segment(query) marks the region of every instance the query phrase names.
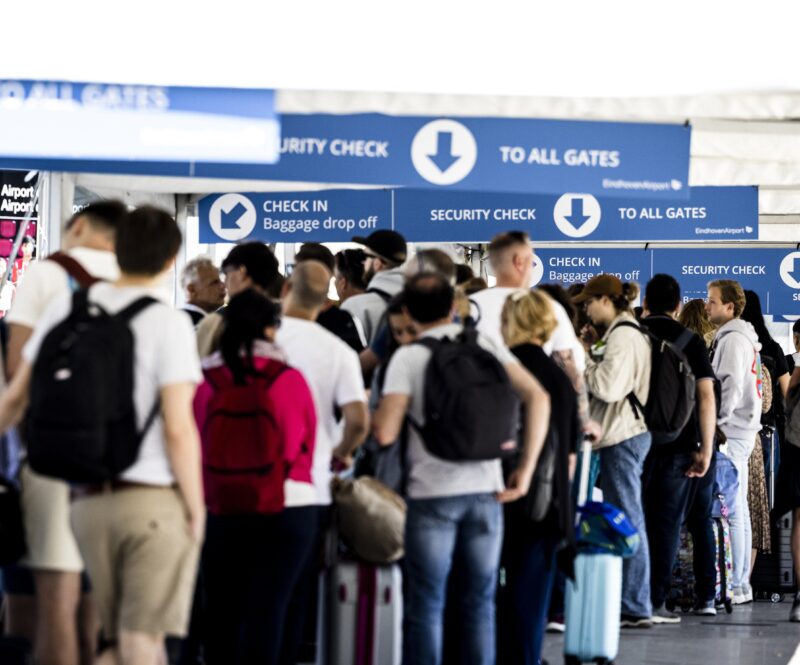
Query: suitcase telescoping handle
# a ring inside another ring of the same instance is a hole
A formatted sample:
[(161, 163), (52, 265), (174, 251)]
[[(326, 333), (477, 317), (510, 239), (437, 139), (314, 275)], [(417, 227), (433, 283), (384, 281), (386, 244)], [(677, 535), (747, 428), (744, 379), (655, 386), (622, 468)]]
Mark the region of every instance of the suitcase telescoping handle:
[[(581, 507), (588, 501), (589, 487), (589, 481), (591, 464), (592, 444), (590, 437), (584, 437), (581, 448), (581, 457), (577, 503), (577, 507)], [(579, 523), (580, 516), (576, 509), (575, 521), (576, 525)]]

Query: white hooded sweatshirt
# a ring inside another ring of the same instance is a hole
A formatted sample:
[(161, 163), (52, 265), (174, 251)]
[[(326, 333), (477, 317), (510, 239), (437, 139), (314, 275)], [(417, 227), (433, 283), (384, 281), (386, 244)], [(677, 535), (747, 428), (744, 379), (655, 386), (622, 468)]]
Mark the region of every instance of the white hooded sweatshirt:
[(712, 367), (721, 385), (721, 401), (718, 419), (718, 425), (727, 437), (737, 439), (753, 439), (761, 428), (761, 418), (762, 398), (760, 346), (756, 332), (751, 324), (740, 319), (734, 319), (720, 327), (716, 334), (712, 346)]

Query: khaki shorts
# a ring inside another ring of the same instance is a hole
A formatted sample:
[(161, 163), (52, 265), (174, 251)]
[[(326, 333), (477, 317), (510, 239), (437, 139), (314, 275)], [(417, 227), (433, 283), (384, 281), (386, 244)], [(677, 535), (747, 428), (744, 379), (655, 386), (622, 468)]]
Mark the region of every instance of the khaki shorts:
[(167, 634), (180, 637), (185, 635), (189, 618), (197, 571), (199, 546), (188, 534), (183, 504), (175, 488), (127, 488), (74, 500), (72, 504), (72, 524), (91, 582), (94, 597), (106, 639), (114, 639), (121, 630), (157, 635)]
[(28, 548), (28, 552), (22, 563), (32, 569), (65, 572), (81, 572), (84, 566), (77, 543), (70, 525), (70, 491), (68, 483), (35, 473), (26, 463), (21, 470), (21, 504)]

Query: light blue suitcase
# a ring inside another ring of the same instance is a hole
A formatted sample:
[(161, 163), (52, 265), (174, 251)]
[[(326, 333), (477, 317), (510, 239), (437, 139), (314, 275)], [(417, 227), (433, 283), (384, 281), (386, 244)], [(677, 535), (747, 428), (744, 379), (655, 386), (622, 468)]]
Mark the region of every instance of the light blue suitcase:
[(575, 558), (575, 581), (568, 580), (566, 591), (566, 611), (565, 654), (567, 663), (592, 662), (611, 662), (618, 655), (620, 626), (622, 571), (622, 557), (608, 554), (581, 554)]
[[(585, 662), (611, 663), (618, 653), (620, 626), (622, 575), (622, 558), (611, 554), (579, 554), (575, 560), (575, 580), (567, 582), (565, 602), (565, 663), (569, 665)], [(591, 444), (584, 441), (582, 453), (578, 505), (583, 505), (587, 499), (591, 448)]]

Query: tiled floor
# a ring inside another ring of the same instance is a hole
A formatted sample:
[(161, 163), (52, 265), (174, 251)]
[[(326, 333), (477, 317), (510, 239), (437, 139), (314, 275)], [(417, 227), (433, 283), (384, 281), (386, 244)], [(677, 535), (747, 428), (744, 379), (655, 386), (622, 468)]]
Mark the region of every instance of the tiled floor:
[[(791, 601), (789, 597), (782, 603), (759, 602), (751, 605), (735, 607), (732, 615), (721, 614), (714, 618), (685, 615), (680, 625), (656, 626), (651, 629), (623, 630), (620, 645), (620, 653), (614, 664), (620, 665), (787, 665), (800, 645), (800, 625), (787, 622)], [(563, 636), (548, 635), (545, 643), (544, 656), (551, 665), (560, 665), (563, 661)]]

